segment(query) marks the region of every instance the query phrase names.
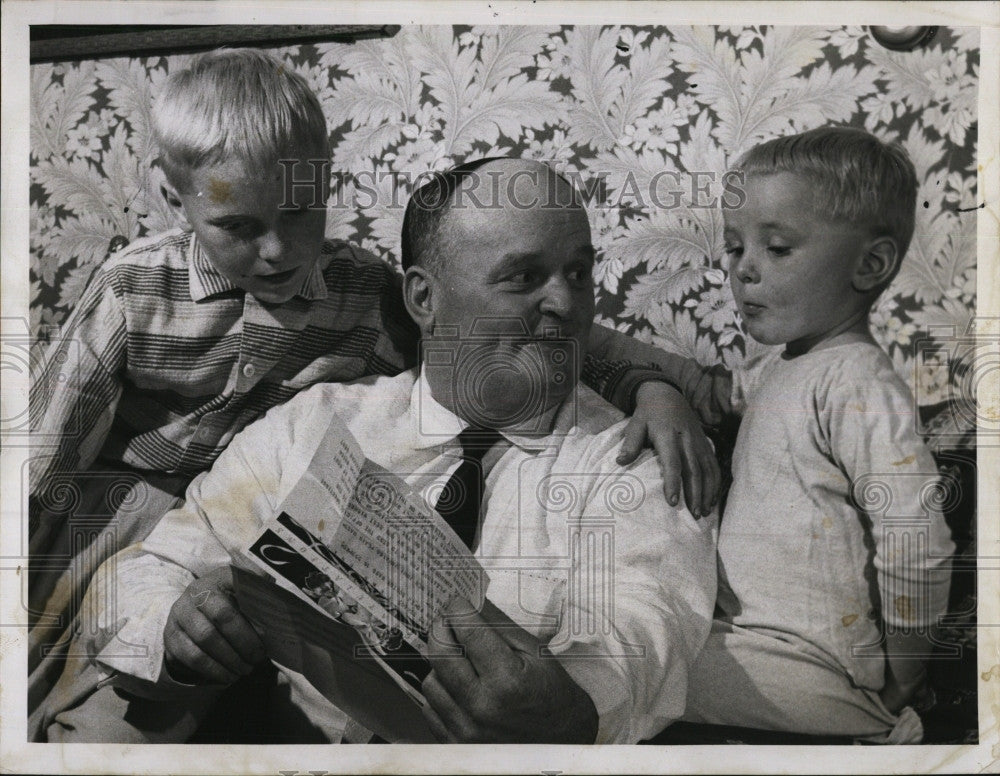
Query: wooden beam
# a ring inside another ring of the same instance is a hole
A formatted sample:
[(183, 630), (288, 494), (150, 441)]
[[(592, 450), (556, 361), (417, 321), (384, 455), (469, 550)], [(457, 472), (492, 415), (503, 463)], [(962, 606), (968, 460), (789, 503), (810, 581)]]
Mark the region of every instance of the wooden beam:
[(192, 25), (184, 26), (162, 25), (132, 26), (106, 25), (31, 25), (30, 30), (30, 63), (83, 59), (95, 59), (125, 56), (148, 56), (209, 50), (223, 46), (284, 46), (310, 42), (335, 40), (348, 41), (362, 38), (391, 37), (399, 30), (399, 25)]

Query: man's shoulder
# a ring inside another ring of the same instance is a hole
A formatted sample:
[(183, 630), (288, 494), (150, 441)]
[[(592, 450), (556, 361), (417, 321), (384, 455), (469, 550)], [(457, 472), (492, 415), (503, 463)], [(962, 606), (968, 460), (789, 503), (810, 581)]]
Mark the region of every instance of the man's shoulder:
[(575, 404), (563, 406), (556, 420), (556, 433), (562, 436), (567, 453), (570, 447), (591, 459), (608, 457), (613, 460), (617, 455), (622, 439), (622, 433), (627, 422), (625, 414), (612, 405), (591, 389), (579, 383), (573, 398)]
[(583, 383), (578, 383), (575, 393), (568, 401), (573, 401), (573, 405), (564, 405), (556, 420), (556, 427), (565, 426), (570, 423), (576, 426), (580, 434), (588, 436), (602, 435), (625, 419), (625, 414)]
[(317, 409), (326, 409), (346, 419), (365, 413), (376, 413), (384, 415), (396, 414), (409, 406), (413, 388), (417, 376), (416, 369), (410, 369), (394, 376), (373, 375), (347, 382), (324, 382), (315, 384), (297, 394), (286, 402), (297, 415), (308, 414)]
[(663, 530), (663, 515), (674, 509), (667, 504), (662, 485), (662, 476), (658, 461), (650, 449), (643, 450), (635, 461), (625, 466), (617, 461), (623, 441), (623, 433), (628, 421), (625, 415), (590, 389), (581, 386), (577, 393), (577, 421), (570, 429), (553, 440), (554, 454), (551, 463), (551, 475), (571, 486), (584, 499), (578, 502), (580, 508), (587, 509), (615, 504), (621, 511), (633, 513), (632, 528), (642, 523), (657, 532)]

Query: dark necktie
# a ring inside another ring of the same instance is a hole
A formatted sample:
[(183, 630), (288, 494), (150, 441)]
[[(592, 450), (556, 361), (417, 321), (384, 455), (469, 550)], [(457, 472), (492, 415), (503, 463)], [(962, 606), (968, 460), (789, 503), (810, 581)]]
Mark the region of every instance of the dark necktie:
[(500, 438), (499, 431), (470, 427), (459, 434), (458, 441), (462, 448), (462, 462), (446, 483), (437, 501), (435, 509), (448, 523), (468, 547), (472, 549), (478, 525), (485, 482), (482, 460), (484, 455)]

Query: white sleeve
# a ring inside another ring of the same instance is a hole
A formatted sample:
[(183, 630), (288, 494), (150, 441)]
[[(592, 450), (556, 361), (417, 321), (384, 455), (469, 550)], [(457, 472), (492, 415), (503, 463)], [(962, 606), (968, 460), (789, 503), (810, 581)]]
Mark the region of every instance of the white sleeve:
[(200, 475), (188, 486), (185, 505), (166, 514), (147, 539), (118, 553), (99, 568), (88, 591), (84, 609), (91, 621), (84, 638), (85, 649), (105, 668), (151, 682), (160, 681), (163, 662), (163, 631), (173, 604), (195, 578), (230, 563), (231, 554), (249, 546), (278, 503), (280, 487), (291, 459), (298, 461), (302, 456), (289, 456), (296, 443), (296, 428), (314, 431), (319, 424), (310, 421), (311, 408), (318, 406), (312, 389), (277, 407), (237, 435), (208, 472)]
[(870, 519), (875, 552), (874, 560), (884, 620), (892, 626), (926, 627), (946, 611), (950, 579), (950, 558), (954, 548), (949, 529), (939, 508), (942, 491), (936, 462), (915, 431), (915, 402), (903, 383), (888, 370), (871, 378), (843, 381), (831, 390), (824, 413), (832, 456), (851, 480), (854, 500)]
[[(596, 743), (632, 743), (650, 737), (684, 714), (688, 669), (707, 639), (714, 607), (717, 579), (716, 549), (718, 521), (715, 513), (696, 521), (686, 509), (667, 505), (658, 460), (650, 454), (626, 469), (612, 465), (618, 448), (604, 455), (603, 473), (589, 495), (585, 516), (610, 514), (612, 530), (603, 532), (607, 562), (601, 570), (601, 544), (593, 543), (588, 554), (582, 541), (573, 563), (572, 575), (580, 579), (597, 576), (608, 583), (605, 587), (571, 583), (566, 620), (550, 646), (574, 680), (590, 695), (601, 719)], [(580, 567), (589, 554), (597, 574)], [(581, 533), (587, 533), (587, 519), (581, 521)]]

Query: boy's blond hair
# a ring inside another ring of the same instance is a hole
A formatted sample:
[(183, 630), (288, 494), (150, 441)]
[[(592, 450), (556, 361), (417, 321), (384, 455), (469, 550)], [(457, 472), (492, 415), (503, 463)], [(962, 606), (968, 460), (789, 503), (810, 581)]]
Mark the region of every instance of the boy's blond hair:
[(881, 293), (895, 275), (913, 237), (918, 183), (914, 167), (903, 148), (883, 142), (873, 135), (861, 129), (839, 126), (820, 128), (771, 140), (756, 146), (742, 156), (734, 167), (746, 176), (786, 172), (804, 176), (815, 184), (816, 209), (830, 220), (843, 221), (869, 229), (873, 237), (888, 236), (895, 241), (898, 252), (895, 272), (877, 289)]
[(180, 190), (186, 188), (189, 171), (232, 158), (238, 159), (257, 169), (266, 169), (288, 152), (313, 153), (324, 159), (329, 158), (329, 133), (320, 102), (303, 77), (271, 55), (256, 49), (236, 48), (215, 50), (195, 57), (186, 69), (171, 74), (153, 106), (153, 136), (159, 147), (160, 161), (169, 182)]

